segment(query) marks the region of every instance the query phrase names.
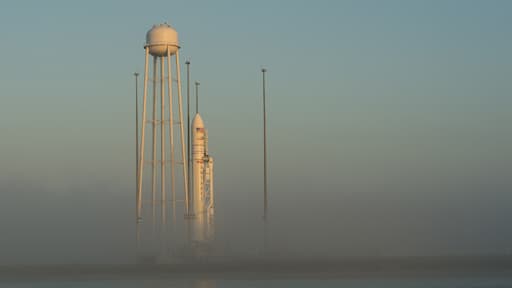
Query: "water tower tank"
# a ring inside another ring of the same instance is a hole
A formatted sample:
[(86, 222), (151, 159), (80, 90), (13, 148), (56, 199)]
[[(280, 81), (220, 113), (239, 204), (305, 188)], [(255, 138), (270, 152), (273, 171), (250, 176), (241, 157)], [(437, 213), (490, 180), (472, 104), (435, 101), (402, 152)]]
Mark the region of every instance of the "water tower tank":
[(177, 31), (167, 24), (165, 22), (164, 24), (156, 25), (151, 28), (147, 33), (146, 38), (146, 45), (149, 49), (149, 53), (154, 56), (167, 56), (167, 49), (169, 49), (169, 54), (172, 55), (177, 51), (179, 47), (178, 42), (178, 36)]

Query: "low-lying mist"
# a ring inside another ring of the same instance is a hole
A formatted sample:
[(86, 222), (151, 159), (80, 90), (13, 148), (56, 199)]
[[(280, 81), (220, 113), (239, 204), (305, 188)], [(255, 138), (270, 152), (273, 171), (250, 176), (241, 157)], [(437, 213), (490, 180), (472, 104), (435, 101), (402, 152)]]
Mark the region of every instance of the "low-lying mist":
[[(225, 257), (249, 259), (263, 256), (279, 258), (328, 258), (365, 257), (467, 255), (499, 255), (511, 253), (512, 234), (507, 221), (511, 215), (507, 206), (512, 197), (506, 191), (507, 183), (487, 183), (469, 180), (465, 183), (442, 183), (427, 185), (394, 184), (329, 187), (318, 185), (302, 185), (273, 184), (269, 190), (271, 196), (269, 219), (265, 230), (262, 219), (261, 190), (257, 187), (242, 191), (227, 191), (217, 187), (215, 244)], [(135, 263), (136, 255), (134, 201), (134, 189), (120, 185), (104, 184), (81, 185), (80, 187), (51, 190), (35, 183), (9, 180), (2, 182), (0, 208), (2, 215), (0, 222), (0, 265), (36, 264), (112, 264)]]

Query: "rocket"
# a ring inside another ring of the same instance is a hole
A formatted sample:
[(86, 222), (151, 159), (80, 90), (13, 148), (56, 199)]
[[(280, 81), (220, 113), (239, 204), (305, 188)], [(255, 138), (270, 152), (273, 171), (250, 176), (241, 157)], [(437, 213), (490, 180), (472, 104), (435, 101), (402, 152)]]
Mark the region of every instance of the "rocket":
[(208, 135), (201, 117), (197, 112), (192, 122), (192, 191), (189, 210), (192, 217), (192, 241), (197, 242), (206, 242), (214, 239), (214, 212), (215, 208), (214, 203), (213, 176), (213, 158), (208, 153)]

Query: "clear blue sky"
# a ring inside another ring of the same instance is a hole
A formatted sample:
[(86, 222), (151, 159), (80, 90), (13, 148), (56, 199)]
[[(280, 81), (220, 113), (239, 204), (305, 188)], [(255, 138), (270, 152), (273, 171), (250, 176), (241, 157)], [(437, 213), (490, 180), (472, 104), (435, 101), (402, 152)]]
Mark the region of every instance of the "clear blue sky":
[[(192, 78), (201, 82), (201, 110), (210, 132), (210, 152), (216, 157), (217, 189), (221, 201), (228, 203), (230, 198), (252, 208), (250, 200), (260, 201), (262, 153), (261, 141), (261, 66), (268, 67), (268, 111), (270, 158), (270, 188), (275, 205), (292, 205), (289, 199), (322, 207), (335, 203), (372, 210), (382, 203), (385, 215), (400, 210), (407, 219), (412, 206), (419, 209), (418, 221), (444, 231), (465, 222), (469, 235), (491, 229), (496, 242), (482, 241), (481, 250), (509, 251), (512, 237), (498, 221), (512, 216), (504, 203), (511, 203), (512, 143), (512, 32), (512, 1), (88, 1), (5, 1), (0, 4), (0, 33), (2, 40), (0, 59), (0, 182), (42, 188), (61, 195), (79, 187), (112, 187), (131, 196), (133, 183), (134, 71), (143, 71), (145, 33), (152, 25), (166, 21), (176, 28), (180, 36), (182, 64), (186, 58), (192, 60)], [(431, 215), (453, 220), (453, 214), (462, 215), (460, 219), (437, 227)], [(474, 213), (488, 215), (479, 225), (473, 227)], [(404, 231), (408, 223), (390, 220)]]

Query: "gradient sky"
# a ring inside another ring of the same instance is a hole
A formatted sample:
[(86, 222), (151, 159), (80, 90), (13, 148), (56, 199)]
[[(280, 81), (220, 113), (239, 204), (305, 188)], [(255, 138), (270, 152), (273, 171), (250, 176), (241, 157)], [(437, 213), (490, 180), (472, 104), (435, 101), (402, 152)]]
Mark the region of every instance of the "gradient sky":
[[(0, 33), (3, 42), (0, 58), (0, 134), (0, 201), (10, 217), (18, 216), (20, 202), (11, 191), (25, 191), (25, 198), (55, 199), (49, 207), (67, 204), (80, 191), (99, 190), (111, 191), (107, 199), (133, 199), (134, 171), (134, 71), (143, 72), (145, 32), (154, 24), (166, 21), (176, 28), (180, 36), (182, 62), (190, 58), (192, 79), (200, 81), (201, 110), (210, 134), (210, 151), (216, 158), (216, 189), (221, 207), (235, 211), (259, 211), (262, 172), (261, 66), (268, 69), (268, 112), (271, 209), (277, 218), (293, 221), (313, 214), (332, 223), (330, 229), (361, 236), (335, 238), (360, 243), (380, 234), (380, 242), (365, 245), (382, 254), (476, 253), (510, 253), (512, 237), (507, 221), (512, 218), (512, 64), (511, 1), (86, 1), (5, 1), (0, 4)], [(90, 203), (105, 198), (96, 191)], [(312, 223), (305, 231), (320, 235)], [(393, 237), (410, 240), (397, 244)], [(424, 240), (438, 234), (432, 242)]]

